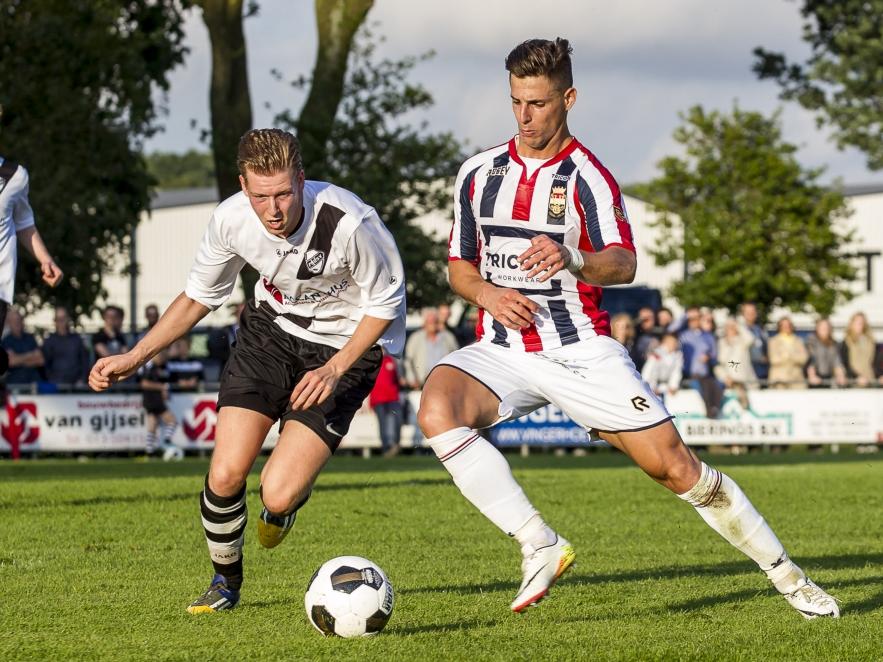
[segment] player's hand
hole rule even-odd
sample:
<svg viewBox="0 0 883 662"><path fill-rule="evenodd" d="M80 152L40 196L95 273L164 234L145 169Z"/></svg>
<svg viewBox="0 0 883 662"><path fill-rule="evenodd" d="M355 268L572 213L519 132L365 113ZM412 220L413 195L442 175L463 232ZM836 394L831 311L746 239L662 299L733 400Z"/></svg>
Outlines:
<svg viewBox="0 0 883 662"><path fill-rule="evenodd" d="M290 398L291 410L296 411L306 410L325 401L333 392L339 382L341 375L335 368L327 364L305 374L295 387Z"/></svg>
<svg viewBox="0 0 883 662"><path fill-rule="evenodd" d="M529 327L534 323L534 316L539 310L539 306L523 294L513 289L490 286L483 291L478 303L498 321L506 327L514 330L518 330Z"/></svg>
<svg viewBox="0 0 883 662"><path fill-rule="evenodd" d="M140 366L139 361L130 353L100 358L93 367L89 375L88 384L94 391L102 391L107 389L113 384L134 374Z"/></svg>
<svg viewBox="0 0 883 662"><path fill-rule="evenodd" d="M41 265L42 279L51 287L55 287L60 283L64 275L62 271L54 261L50 259L50 260L42 264Z"/></svg>
<svg viewBox="0 0 883 662"><path fill-rule="evenodd" d="M538 235L531 239L531 247L517 257L523 271L529 271L526 278L532 278L538 275L537 281L544 282L550 278L559 271L566 268L570 260L570 254L562 245L545 235Z"/></svg>

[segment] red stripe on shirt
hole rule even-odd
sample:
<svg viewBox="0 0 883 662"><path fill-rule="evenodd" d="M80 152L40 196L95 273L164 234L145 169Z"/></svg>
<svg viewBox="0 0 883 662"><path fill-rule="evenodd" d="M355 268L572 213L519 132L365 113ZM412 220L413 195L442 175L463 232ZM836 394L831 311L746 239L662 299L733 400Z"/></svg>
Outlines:
<svg viewBox="0 0 883 662"><path fill-rule="evenodd" d="M517 152L517 145L514 137L509 143L509 153L511 159L523 168L516 192L512 213L512 220L529 221L533 193L537 175L541 169L554 165L565 159L580 145L576 139L572 139L569 144L555 156L536 169L530 178L526 178L527 168Z"/></svg>
<svg viewBox="0 0 883 662"><path fill-rule="evenodd" d="M521 334L525 347L525 351L530 352L542 351L543 347L542 341L535 323L532 323L530 327L521 330Z"/></svg>
<svg viewBox="0 0 883 662"><path fill-rule="evenodd" d="M577 144L580 151L585 154L588 159L603 177L611 192L613 206L619 208L624 213L624 205L620 188L610 172L591 151L581 144ZM617 227L623 246L635 252L633 237L629 223L614 212L614 216Z"/></svg>
<svg viewBox="0 0 883 662"><path fill-rule="evenodd" d="M577 288L583 313L589 317L592 323L594 331L599 335L610 336L610 331L609 314L605 311L600 309L602 294L602 288L589 285L578 279Z"/></svg>

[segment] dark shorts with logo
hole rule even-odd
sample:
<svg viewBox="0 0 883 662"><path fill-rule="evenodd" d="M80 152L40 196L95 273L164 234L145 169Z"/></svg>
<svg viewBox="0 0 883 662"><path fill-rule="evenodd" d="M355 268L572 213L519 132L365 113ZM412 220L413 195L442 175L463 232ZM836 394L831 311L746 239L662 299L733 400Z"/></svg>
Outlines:
<svg viewBox="0 0 883 662"><path fill-rule="evenodd" d="M292 411L290 407L291 393L304 374L325 364L339 349L289 335L274 323L275 313L266 305L258 308L252 299L243 310L236 339L223 373L217 405L219 410L225 406L240 407L258 412L274 420L280 420L280 430L288 420L298 421L314 432L334 451L348 430L353 417L374 386L382 359L380 347L372 347L341 378L332 394L323 402L304 411Z"/></svg>

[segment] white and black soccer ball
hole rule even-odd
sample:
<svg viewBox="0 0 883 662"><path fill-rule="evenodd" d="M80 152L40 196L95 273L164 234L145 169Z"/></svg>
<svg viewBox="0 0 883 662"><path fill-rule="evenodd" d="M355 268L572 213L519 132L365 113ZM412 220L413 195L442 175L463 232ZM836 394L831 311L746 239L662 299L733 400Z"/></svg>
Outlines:
<svg viewBox="0 0 883 662"><path fill-rule="evenodd" d="M307 615L312 625L324 635L335 635L347 638L374 635L382 630L390 618L394 602L393 587L383 570L370 560L356 556L341 556L328 561L318 568L311 579L304 599Z"/></svg>
<svg viewBox="0 0 883 662"><path fill-rule="evenodd" d="M162 457L163 461L169 462L172 461L181 461L184 457L184 451L179 446L170 443L165 445L163 448Z"/></svg>

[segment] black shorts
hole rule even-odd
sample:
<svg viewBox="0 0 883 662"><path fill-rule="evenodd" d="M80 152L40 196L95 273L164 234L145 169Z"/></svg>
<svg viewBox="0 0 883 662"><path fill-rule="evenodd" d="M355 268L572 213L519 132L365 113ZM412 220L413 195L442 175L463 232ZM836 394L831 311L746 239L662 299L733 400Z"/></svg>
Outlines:
<svg viewBox="0 0 883 662"><path fill-rule="evenodd" d="M144 410L145 408L146 413L159 416L160 415L167 411L167 406L161 392L157 391L144 391L142 396Z"/></svg>
<svg viewBox="0 0 883 662"><path fill-rule="evenodd" d="M250 301L242 313L236 339L222 376L217 407L234 406L255 411L280 422L280 430L287 420L298 421L317 434L333 452L348 431L352 418L374 386L382 359L382 352L378 346L372 347L342 376L334 391L325 401L306 410L292 411L290 407L291 393L304 374L325 364L339 349L289 335L274 323L275 314L268 306L256 307L254 301Z"/></svg>

